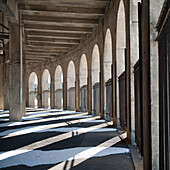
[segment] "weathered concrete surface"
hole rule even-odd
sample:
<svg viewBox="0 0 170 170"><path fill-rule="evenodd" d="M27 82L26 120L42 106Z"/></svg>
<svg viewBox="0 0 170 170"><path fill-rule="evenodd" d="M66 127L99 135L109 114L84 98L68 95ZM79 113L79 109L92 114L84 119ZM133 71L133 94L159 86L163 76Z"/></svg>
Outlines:
<svg viewBox="0 0 170 170"><path fill-rule="evenodd" d="M63 90L61 89L56 89L55 92L55 108L60 109L64 108L63 107Z"/></svg>
<svg viewBox="0 0 170 170"><path fill-rule="evenodd" d="M81 103L80 107L80 111L83 112L87 112L87 85L83 86L80 90L80 105Z"/></svg>
<svg viewBox="0 0 170 170"><path fill-rule="evenodd" d="M25 106L24 108L25 103L26 102L22 101L22 111L20 110L21 108L20 97L21 99L20 92L20 73L21 75L20 68L20 28L18 24L16 23L10 23L10 39L9 43L10 59L9 78L9 101L10 107L9 105L10 115L10 120L13 121L21 121L22 119L22 115L25 111L24 112ZM23 86L24 84L22 85L23 93L24 91L25 86ZM24 70L22 74L24 75ZM24 62L24 57L23 60ZM24 99L24 96L23 97Z"/></svg>
<svg viewBox="0 0 170 170"><path fill-rule="evenodd" d="M69 88L67 93L68 97L67 100L68 98L67 103L67 109L70 110L75 110L75 87L71 87Z"/></svg>
<svg viewBox="0 0 170 170"><path fill-rule="evenodd" d="M0 90L1 88L0 93L0 110L3 110L4 108L4 89L3 91L4 87L4 82L3 84L4 80L3 82L4 76L4 65L2 64L0 64Z"/></svg>

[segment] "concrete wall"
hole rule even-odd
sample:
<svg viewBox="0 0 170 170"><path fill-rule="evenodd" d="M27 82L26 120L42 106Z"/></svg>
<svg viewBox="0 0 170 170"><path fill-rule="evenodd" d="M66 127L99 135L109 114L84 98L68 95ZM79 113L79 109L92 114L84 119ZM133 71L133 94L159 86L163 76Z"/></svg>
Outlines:
<svg viewBox="0 0 170 170"><path fill-rule="evenodd" d="M45 108L50 108L50 91L48 90L46 90L42 92L42 107Z"/></svg>
<svg viewBox="0 0 170 170"><path fill-rule="evenodd" d="M4 87L3 81L4 77L3 74L4 76L3 71L3 64L0 64L0 90L1 88L0 93L0 110L3 110L4 108L4 89L3 91Z"/></svg>
<svg viewBox="0 0 170 170"><path fill-rule="evenodd" d="M80 90L80 111L85 112L87 112L87 85L83 86Z"/></svg>
<svg viewBox="0 0 170 170"><path fill-rule="evenodd" d="M67 100L68 98L67 102L67 106L68 110L75 110L75 87L71 87L73 88L69 88L68 91L68 97Z"/></svg>
<svg viewBox="0 0 170 170"><path fill-rule="evenodd" d="M60 109L64 108L63 107L63 90L61 89L56 89L55 92L55 108Z"/></svg>
<svg viewBox="0 0 170 170"><path fill-rule="evenodd" d="M29 107L33 108L37 108L38 106L37 93L36 91L33 91L29 92Z"/></svg>
<svg viewBox="0 0 170 170"><path fill-rule="evenodd" d="M97 84L94 84L93 89L93 110L92 111L93 115L100 115L100 87L99 83L95 83Z"/></svg>
<svg viewBox="0 0 170 170"><path fill-rule="evenodd" d="M106 108L105 119L110 121L112 118L112 81L111 83L112 79L110 79L106 82L105 87L106 85L105 91L106 89Z"/></svg>

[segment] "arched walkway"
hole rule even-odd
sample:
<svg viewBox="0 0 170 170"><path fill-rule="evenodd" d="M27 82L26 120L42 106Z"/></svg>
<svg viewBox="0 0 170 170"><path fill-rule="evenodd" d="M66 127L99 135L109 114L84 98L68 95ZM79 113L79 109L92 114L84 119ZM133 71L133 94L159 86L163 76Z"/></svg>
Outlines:
<svg viewBox="0 0 170 170"><path fill-rule="evenodd" d="M70 61L68 66L67 75L67 109L70 110L75 110L75 67L73 61Z"/></svg>
<svg viewBox="0 0 170 170"><path fill-rule="evenodd" d="M100 113L100 83L99 85L100 79L100 61L99 50L98 45L95 45L93 49L92 58L92 70L91 68L92 74L92 114L95 115L99 115Z"/></svg>
<svg viewBox="0 0 170 170"><path fill-rule="evenodd" d="M37 76L35 72L32 72L29 77L29 107L33 108L37 108L38 106L37 96L38 86L38 80Z"/></svg>
<svg viewBox="0 0 170 170"><path fill-rule="evenodd" d="M63 74L61 66L57 66L55 73L55 108L60 109L64 108L63 107Z"/></svg>
<svg viewBox="0 0 170 170"><path fill-rule="evenodd" d="M80 81L80 110L86 112L87 110L87 78L88 74L87 65L87 59L85 54L83 54L80 61L79 75Z"/></svg>
<svg viewBox="0 0 170 170"><path fill-rule="evenodd" d="M45 69L42 76L42 107L46 108L50 108L50 89L51 77L49 71L46 69Z"/></svg>
<svg viewBox="0 0 170 170"><path fill-rule="evenodd" d="M116 44L116 71L117 89L117 111L118 125L120 124L121 127L125 129L126 125L127 125L126 121L127 121L126 109L125 94L125 60L126 54L125 56L126 50L126 37L125 18L125 11L124 7L123 0L121 0L119 6L118 14L117 19L117 25Z"/></svg>
<svg viewBox="0 0 170 170"><path fill-rule="evenodd" d="M112 108L112 39L110 29L107 29L106 35L105 37L104 54L104 114L106 115L104 115L106 120L111 120Z"/></svg>

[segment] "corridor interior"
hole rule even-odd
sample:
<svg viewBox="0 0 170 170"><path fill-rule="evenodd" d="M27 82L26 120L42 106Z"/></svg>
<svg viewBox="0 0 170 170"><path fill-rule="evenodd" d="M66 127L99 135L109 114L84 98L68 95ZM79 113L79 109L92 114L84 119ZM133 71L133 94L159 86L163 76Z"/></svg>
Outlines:
<svg viewBox="0 0 170 170"><path fill-rule="evenodd" d="M54 169L74 169L81 170L79 169L98 170L108 170L112 169L117 170L133 170L134 168L129 149L125 141L127 134L120 129L113 128L112 122L100 119L100 116L94 116L90 115L86 112L82 112L66 111L54 109L35 109L27 108L27 117L23 117L23 122L9 122L8 111L0 111L0 168L5 169L47 169L51 170Z"/></svg>
<svg viewBox="0 0 170 170"><path fill-rule="evenodd" d="M106 170L170 170L170 44L170 0L0 0L0 169L49 169Z"/></svg>

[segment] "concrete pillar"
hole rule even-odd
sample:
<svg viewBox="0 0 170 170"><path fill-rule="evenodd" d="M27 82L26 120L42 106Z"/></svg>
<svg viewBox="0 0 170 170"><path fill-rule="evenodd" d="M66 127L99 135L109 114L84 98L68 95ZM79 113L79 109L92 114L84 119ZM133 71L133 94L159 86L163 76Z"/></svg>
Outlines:
<svg viewBox="0 0 170 170"><path fill-rule="evenodd" d="M11 22L9 24L9 46L10 61L9 80L9 117L10 121L22 121L23 109L22 111L21 108L24 109L24 103L22 99L21 101L21 97L23 98L20 93L21 93L21 89L22 88L24 88L23 83L21 87L20 77L21 73L20 66L20 38L23 38L21 37L20 36L20 29L19 24ZM24 90L23 91L24 93Z"/></svg>
<svg viewBox="0 0 170 170"><path fill-rule="evenodd" d="M104 118L104 91L105 87L104 89L105 84L104 81L104 77L103 64L101 64L100 80L100 116L103 120Z"/></svg>
<svg viewBox="0 0 170 170"><path fill-rule="evenodd" d="M88 85L87 83L88 89L88 114L90 114L91 116L92 112L92 83L91 70L88 72Z"/></svg>
<svg viewBox="0 0 170 170"><path fill-rule="evenodd" d="M80 112L80 82L79 77L80 76L76 75L76 79L75 88L75 98L76 104L75 102L76 106L76 111L79 112Z"/></svg>
<svg viewBox="0 0 170 170"><path fill-rule="evenodd" d="M0 65L0 90L1 88L0 93L0 110L4 110L4 93L3 95L4 91L3 88L4 90L4 73L3 69L4 65L2 62Z"/></svg>
<svg viewBox="0 0 170 170"><path fill-rule="evenodd" d="M42 78L41 69L40 67L39 75L37 75L38 77L38 108L41 108L42 106Z"/></svg>
<svg viewBox="0 0 170 170"><path fill-rule="evenodd" d="M23 70L22 77L23 83L22 81L23 85L23 116L26 116L26 96L27 98L26 93L27 88L26 90L27 85L26 82L27 84L26 77L26 55L25 50L26 49L22 48L22 54L23 62L22 60L23 64ZM25 37L23 35L22 37L22 41L23 45L26 45Z"/></svg>
<svg viewBox="0 0 170 170"><path fill-rule="evenodd" d="M29 101L29 77L27 75L26 86L26 107L29 107L30 106Z"/></svg>
<svg viewBox="0 0 170 170"><path fill-rule="evenodd" d="M130 73L131 85L130 83L131 103L131 143L134 144L135 144L135 104L134 83L134 76L133 67L139 59L139 45L138 22L138 2L141 0L132 0L134 1L130 1L130 41L130 59L131 63L130 68L131 72Z"/></svg>
<svg viewBox="0 0 170 170"><path fill-rule="evenodd" d="M112 69L112 86L113 84L112 89L113 100L112 103L112 109L113 125L116 126L117 126L117 113L116 115L117 110L116 95L117 95L116 90L117 87L116 86L117 79L116 76L116 50L114 50L112 54L112 66L113 64ZM116 49L116 39L117 38L113 37L112 49ZM113 36L116 36L114 33Z"/></svg>
<svg viewBox="0 0 170 170"><path fill-rule="evenodd" d="M142 0L142 53L142 67L143 93L143 114L144 122L143 120L144 134L144 169L146 170L151 169L155 169L153 170L159 169L159 74L158 45L156 40L157 34L156 30L156 26L164 0L152 0L148 1L146 0Z"/></svg>
<svg viewBox="0 0 170 170"><path fill-rule="evenodd" d="M54 75L51 75L51 79L50 90L50 101L51 109L54 109L54 103L55 99L54 101L55 93L55 86Z"/></svg>
<svg viewBox="0 0 170 170"><path fill-rule="evenodd" d="M144 166L144 170L150 170L151 168L151 121L150 102L150 64L149 43L150 45L149 40L150 35L149 32L149 1L145 0L143 0L142 3L142 45L142 88L143 106L142 104L143 112L143 129L144 137L143 135L144 159L143 158Z"/></svg>
<svg viewBox="0 0 170 170"><path fill-rule="evenodd" d="M149 15L150 19L150 36L148 37L150 42L150 79L151 99L151 142L152 158L151 156L152 162L151 160L152 168L153 170L159 169L159 59L158 46L158 42L156 41L155 40L157 36L156 26L158 21L159 16L161 12L163 6L164 0L150 0L150 11Z"/></svg>
<svg viewBox="0 0 170 170"><path fill-rule="evenodd" d="M5 55L4 68L4 88L5 86L4 91L4 110L9 110L9 51L5 51ZM9 47L9 44L6 44L6 47Z"/></svg>
<svg viewBox="0 0 170 170"><path fill-rule="evenodd" d="M63 110L67 110L67 77L64 73L63 78Z"/></svg>

